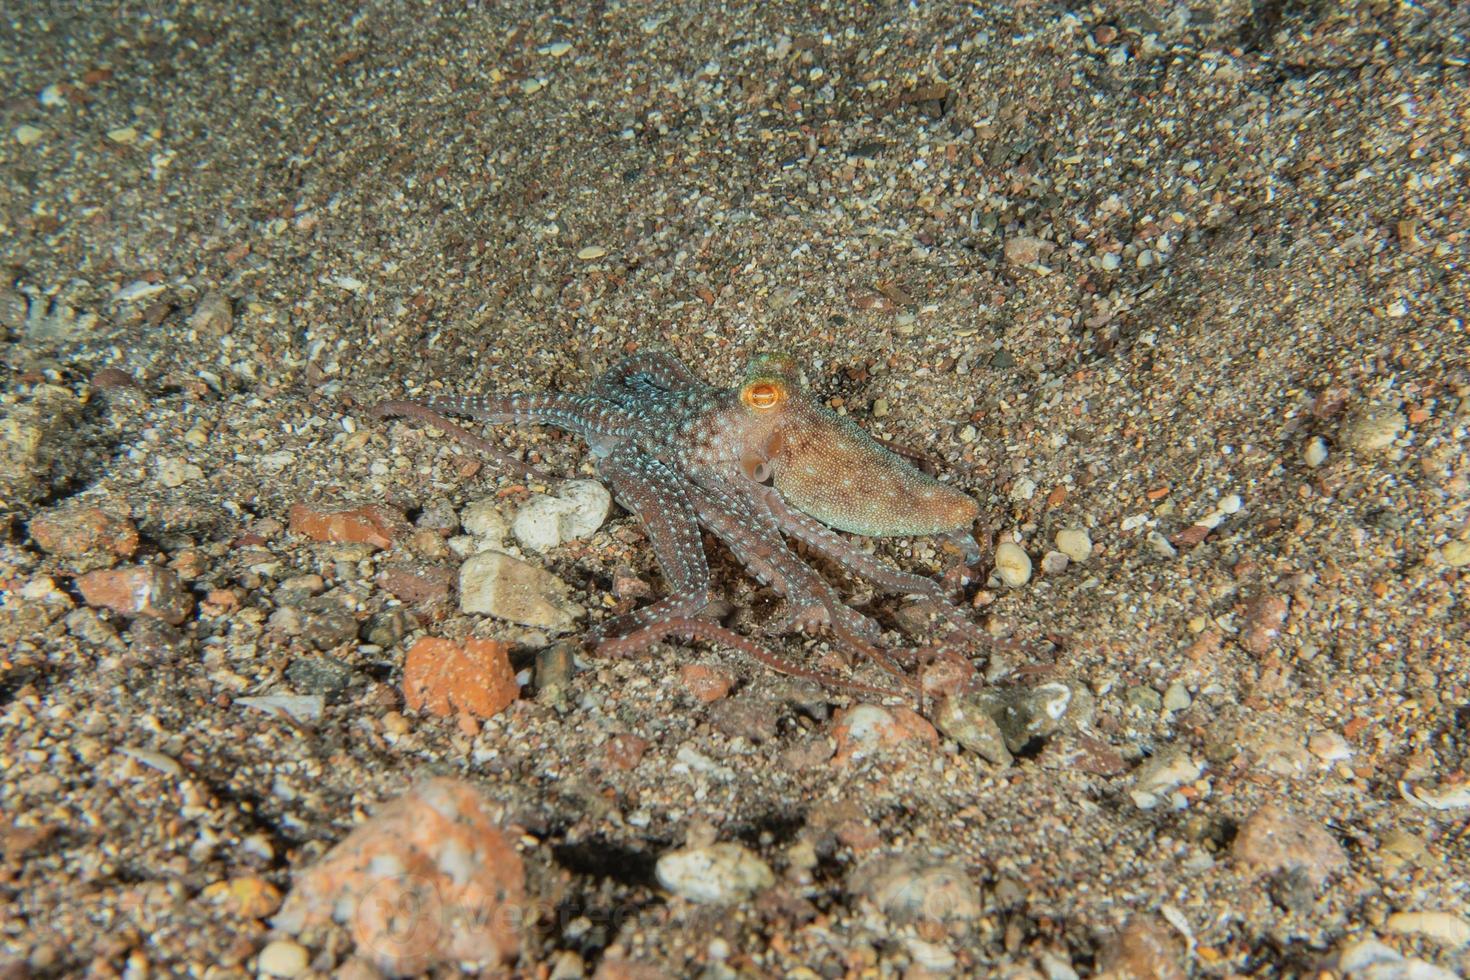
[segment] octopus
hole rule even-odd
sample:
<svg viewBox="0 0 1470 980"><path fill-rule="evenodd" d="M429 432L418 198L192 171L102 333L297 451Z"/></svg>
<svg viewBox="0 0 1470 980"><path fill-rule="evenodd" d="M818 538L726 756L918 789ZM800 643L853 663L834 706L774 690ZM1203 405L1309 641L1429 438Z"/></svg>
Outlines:
<svg viewBox="0 0 1470 980"><path fill-rule="evenodd" d="M544 424L585 440L598 473L618 503L641 522L663 575L667 593L644 607L607 619L586 638L600 655L629 656L671 636L727 645L782 673L888 696L897 692L794 663L759 641L700 615L717 599L701 528L713 533L758 581L785 598L785 611L766 631L827 631L835 648L849 660L868 658L923 698L922 669L940 659L969 668L954 637L971 642L984 639L937 580L902 570L860 548L842 532L865 537L938 536L958 549L966 566L979 560L979 548L969 532L979 512L975 499L930 475L813 396L791 356L760 352L749 359L741 384L729 389L711 386L670 353L646 352L626 357L600 376L586 393L435 396L423 402L385 401L373 409L380 417L410 417L432 424L521 473L529 467L446 418L451 415L497 424ZM883 592L927 600L950 629L944 641L913 647L884 646L880 623L844 601L832 584L792 546L795 542Z"/></svg>

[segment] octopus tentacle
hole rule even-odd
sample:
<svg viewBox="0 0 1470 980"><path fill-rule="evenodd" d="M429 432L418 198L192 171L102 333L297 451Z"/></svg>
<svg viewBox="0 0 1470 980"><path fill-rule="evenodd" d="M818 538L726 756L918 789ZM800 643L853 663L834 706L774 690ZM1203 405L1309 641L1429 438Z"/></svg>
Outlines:
<svg viewBox="0 0 1470 980"><path fill-rule="evenodd" d="M471 433L428 406L408 401L389 400L378 403L370 410L373 415L384 418L395 417L405 417L414 418L433 426L494 460L499 465L519 475L538 479L549 480L550 476L537 468L521 461L510 455L490 441Z"/></svg>
<svg viewBox="0 0 1470 980"><path fill-rule="evenodd" d="M843 567L878 586L892 592L930 599L950 626L984 643L987 639L950 599L938 583L926 577L902 571L863 551L821 523L787 506L775 492L765 494L763 498L772 511L781 529Z"/></svg>
<svg viewBox="0 0 1470 980"><path fill-rule="evenodd" d="M624 443L596 462L599 475L608 482L617 501L637 517L644 527L671 593L647 606L604 622L588 638L595 643L606 637L645 628L665 620L681 620L695 615L711 602L710 570L699 532L699 517L679 477L660 461Z"/></svg>
<svg viewBox="0 0 1470 980"><path fill-rule="evenodd" d="M904 692L853 681L827 672L800 666L771 652L753 640L718 624L696 619L667 619L630 634L602 642L598 648L599 653L618 656L625 656L639 651L668 636L675 635L688 639L702 639L730 646L779 673L810 680L831 687L882 697L904 697Z"/></svg>
<svg viewBox="0 0 1470 980"><path fill-rule="evenodd" d="M594 441L632 437L638 431L638 421L625 410L604 398L588 395L543 393L500 396L472 395L443 395L429 398L423 404L433 411L495 423L549 425Z"/></svg>
<svg viewBox="0 0 1470 980"><path fill-rule="evenodd" d="M876 639L882 631L874 621L844 604L830 584L786 546L772 517L754 496L701 487L691 496L702 522L723 541L752 574L784 596L793 607L787 618L792 625L804 623L840 624L847 630Z"/></svg>
<svg viewBox="0 0 1470 980"><path fill-rule="evenodd" d="M706 392L712 388L681 361L666 352L648 350L622 358L606 371L595 383L592 390L595 395L611 398L622 403L628 398L641 396L650 388L667 393L686 391Z"/></svg>

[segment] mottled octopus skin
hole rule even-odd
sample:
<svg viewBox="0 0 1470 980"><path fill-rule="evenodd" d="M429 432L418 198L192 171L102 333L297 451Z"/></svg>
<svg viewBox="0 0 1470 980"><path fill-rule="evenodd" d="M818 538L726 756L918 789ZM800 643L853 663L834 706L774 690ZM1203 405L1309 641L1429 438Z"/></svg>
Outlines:
<svg viewBox="0 0 1470 980"><path fill-rule="evenodd" d="M831 677L790 664L749 639L695 617L714 598L700 527L710 529L758 579L784 595L791 609L782 625L829 627L844 650L870 657L892 672L903 673L896 660L922 658L924 652L888 650L877 645L882 630L864 614L843 604L827 581L785 544L786 534L885 590L929 598L952 625L974 636L973 628L934 581L898 570L856 548L833 529L869 536L944 535L974 561L979 551L968 532L979 511L973 499L923 473L873 439L856 424L821 405L802 385L796 364L784 354L758 354L749 361L743 383L734 389L712 388L672 355L655 352L626 357L598 379L588 394L551 393L431 398L424 403L386 402L377 413L420 417L499 457L493 446L450 423L440 412L496 423L545 424L576 434L588 442L598 472L617 500L643 523L671 593L643 608L604 623L594 634L605 653L630 653L672 633L728 643L783 672L833 681Z"/></svg>

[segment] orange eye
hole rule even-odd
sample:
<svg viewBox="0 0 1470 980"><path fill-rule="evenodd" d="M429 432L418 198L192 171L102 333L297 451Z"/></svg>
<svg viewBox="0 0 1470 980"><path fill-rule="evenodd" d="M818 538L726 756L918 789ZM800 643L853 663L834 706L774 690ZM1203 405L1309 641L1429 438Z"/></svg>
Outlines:
<svg viewBox="0 0 1470 980"><path fill-rule="evenodd" d="M753 383L747 386L742 393L742 397L746 404L754 408L764 410L773 408L783 401L786 393L783 386L773 382L763 381Z"/></svg>

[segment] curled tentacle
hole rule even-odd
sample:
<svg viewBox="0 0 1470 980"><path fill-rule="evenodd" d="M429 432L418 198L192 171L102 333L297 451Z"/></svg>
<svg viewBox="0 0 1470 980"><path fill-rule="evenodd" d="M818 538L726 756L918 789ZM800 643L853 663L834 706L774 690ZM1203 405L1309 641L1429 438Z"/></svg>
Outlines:
<svg viewBox="0 0 1470 980"><path fill-rule="evenodd" d="M389 400L378 403L370 410L373 415L384 418L395 417L413 418L431 425L470 447L489 457L498 465L518 475L541 480L551 480L550 476L537 468L513 457L488 440L471 433L433 409L425 405L406 401Z"/></svg>
<svg viewBox="0 0 1470 980"><path fill-rule="evenodd" d="M800 666L774 653L747 637L714 623L696 619L667 619L630 634L600 643L597 649L600 654L611 656L626 656L637 652L668 636L675 635L688 639L702 639L730 646L779 673L810 680L831 687L882 697L904 697L903 692L852 681L834 674Z"/></svg>

